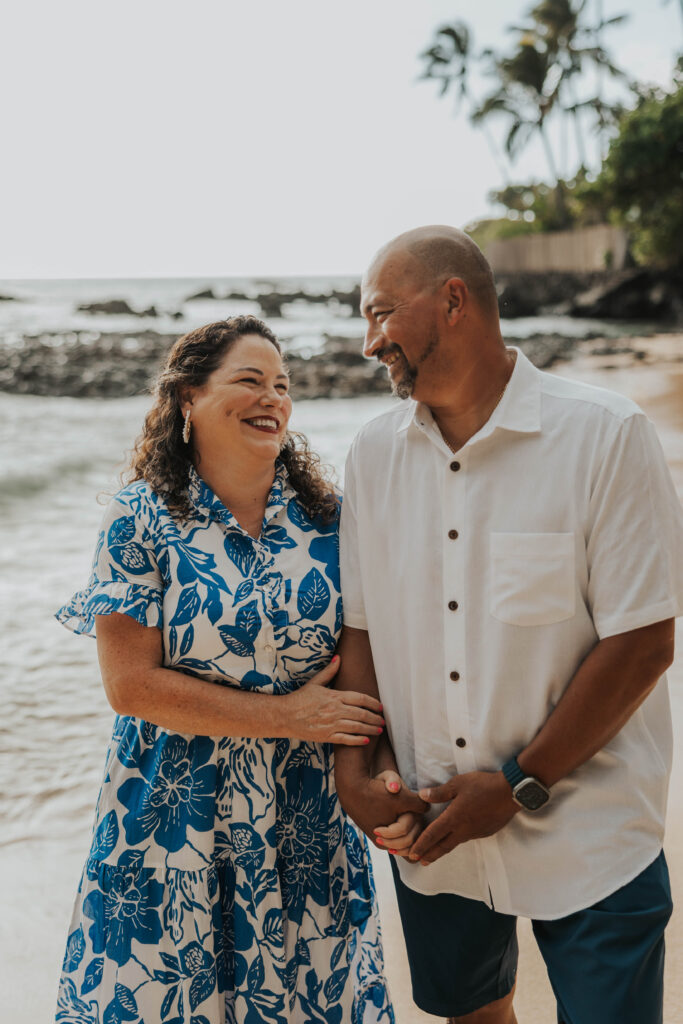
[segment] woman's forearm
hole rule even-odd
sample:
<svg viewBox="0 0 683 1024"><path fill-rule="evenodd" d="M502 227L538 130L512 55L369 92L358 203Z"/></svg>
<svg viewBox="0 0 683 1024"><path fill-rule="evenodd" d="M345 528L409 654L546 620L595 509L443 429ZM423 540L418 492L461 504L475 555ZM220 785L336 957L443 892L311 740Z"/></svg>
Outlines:
<svg viewBox="0 0 683 1024"><path fill-rule="evenodd" d="M280 695L254 692L197 678L164 666L161 630L143 626L124 614L114 613L107 616L97 615L98 653L104 686L110 703L119 714L129 715L151 722L171 731L197 735L287 738L354 745L368 745L371 736L376 738L383 726L379 702L365 693L339 693L329 687L339 667L339 658L335 657L301 686L289 693Z"/></svg>
<svg viewBox="0 0 683 1024"><path fill-rule="evenodd" d="M287 722L287 706L282 696L252 692L195 678L175 670L160 667L141 670L133 680L103 676L108 698L116 713L134 716L174 732L212 736L285 737L290 735Z"/></svg>

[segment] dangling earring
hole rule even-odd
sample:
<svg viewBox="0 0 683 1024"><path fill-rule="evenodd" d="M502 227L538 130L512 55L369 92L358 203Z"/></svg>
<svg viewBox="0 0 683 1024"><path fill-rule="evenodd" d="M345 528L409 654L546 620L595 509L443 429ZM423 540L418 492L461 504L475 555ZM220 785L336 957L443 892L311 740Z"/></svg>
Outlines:
<svg viewBox="0 0 683 1024"><path fill-rule="evenodd" d="M182 433L182 437L185 444L189 444L191 429L191 409L187 408L184 419L184 424Z"/></svg>

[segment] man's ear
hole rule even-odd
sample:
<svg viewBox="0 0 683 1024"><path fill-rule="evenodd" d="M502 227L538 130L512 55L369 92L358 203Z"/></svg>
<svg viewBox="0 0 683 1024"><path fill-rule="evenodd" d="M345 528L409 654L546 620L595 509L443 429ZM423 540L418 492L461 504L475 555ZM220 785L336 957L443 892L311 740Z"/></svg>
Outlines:
<svg viewBox="0 0 683 1024"><path fill-rule="evenodd" d="M448 321L452 326L462 316L466 306L468 297L468 291L466 283L460 278L454 277L445 282L444 286L446 293L446 313Z"/></svg>

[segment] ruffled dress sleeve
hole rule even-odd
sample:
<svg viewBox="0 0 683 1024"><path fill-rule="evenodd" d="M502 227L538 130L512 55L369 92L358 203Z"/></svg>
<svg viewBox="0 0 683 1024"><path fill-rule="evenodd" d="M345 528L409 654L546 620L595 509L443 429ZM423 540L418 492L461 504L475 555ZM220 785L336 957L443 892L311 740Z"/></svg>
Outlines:
<svg viewBox="0 0 683 1024"><path fill-rule="evenodd" d="M124 491L112 499L105 512L95 551L90 579L86 588L77 592L56 613L57 620L75 633L96 637L95 616L119 613L128 615L143 625L161 629L163 622L163 581L150 532L140 513L132 508Z"/></svg>

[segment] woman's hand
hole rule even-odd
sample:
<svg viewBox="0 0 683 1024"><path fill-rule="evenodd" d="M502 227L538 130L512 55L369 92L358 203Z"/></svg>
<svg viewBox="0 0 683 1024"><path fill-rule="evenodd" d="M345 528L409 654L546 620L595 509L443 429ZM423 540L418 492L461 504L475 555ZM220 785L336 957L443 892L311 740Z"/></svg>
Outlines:
<svg viewBox="0 0 683 1024"><path fill-rule="evenodd" d="M389 825L377 827L373 831L373 839L376 845L394 855L407 857L412 845L426 826L422 814L411 811L407 811L399 815L395 822ZM404 786L400 777L397 772L390 770L385 770L376 775L375 779L383 782L388 792L398 794Z"/></svg>
<svg viewBox="0 0 683 1024"><path fill-rule="evenodd" d="M331 690L327 687L337 673L341 659L336 655L328 665L297 690L280 698L285 712L285 734L293 738L315 742L326 742L351 746L368 744L370 736L376 736L381 733L385 723L381 713L381 703L373 697L360 692Z"/></svg>

